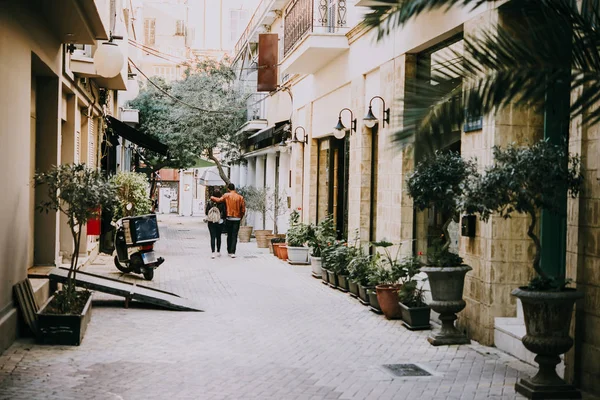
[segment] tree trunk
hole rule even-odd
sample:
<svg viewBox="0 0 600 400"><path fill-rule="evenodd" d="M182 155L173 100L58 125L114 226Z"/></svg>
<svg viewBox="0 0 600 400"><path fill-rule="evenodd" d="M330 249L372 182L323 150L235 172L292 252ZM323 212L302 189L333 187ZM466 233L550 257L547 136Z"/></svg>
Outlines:
<svg viewBox="0 0 600 400"><path fill-rule="evenodd" d="M451 240L448 229L449 225L452 221L454 217L452 214L444 223L442 227L442 230L444 237L445 242L442 248L442 251L445 251L449 249L451 242Z"/></svg>
<svg viewBox="0 0 600 400"><path fill-rule="evenodd" d="M220 176L223 181L228 185L231 183L228 176L224 173L223 167L220 161L214 156L212 148L207 150L208 158L213 161L216 165ZM239 185L239 181L237 184Z"/></svg>
<svg viewBox="0 0 600 400"><path fill-rule="evenodd" d="M535 211L529 211L528 213L531 217L532 220L527 232L528 235L534 242L536 250L535 251L535 256L533 261L533 265L534 269L539 276L545 279L548 277L541 268L540 264L541 256L541 244L539 238L535 235L534 231L536 223L537 223L537 219Z"/></svg>

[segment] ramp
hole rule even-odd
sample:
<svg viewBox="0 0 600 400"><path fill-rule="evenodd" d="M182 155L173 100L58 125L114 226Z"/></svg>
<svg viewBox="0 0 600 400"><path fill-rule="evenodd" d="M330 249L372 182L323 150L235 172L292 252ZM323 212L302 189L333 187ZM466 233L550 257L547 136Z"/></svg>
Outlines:
<svg viewBox="0 0 600 400"><path fill-rule="evenodd" d="M182 298L176 294L151 288L133 283L130 283L85 272L77 271L75 282L76 286L109 294L124 297L126 300L126 308L130 301L134 300L178 311L204 311L197 307L194 303L189 300ZM52 269L48 276L51 281L62 283L68 282L68 269L60 267Z"/></svg>

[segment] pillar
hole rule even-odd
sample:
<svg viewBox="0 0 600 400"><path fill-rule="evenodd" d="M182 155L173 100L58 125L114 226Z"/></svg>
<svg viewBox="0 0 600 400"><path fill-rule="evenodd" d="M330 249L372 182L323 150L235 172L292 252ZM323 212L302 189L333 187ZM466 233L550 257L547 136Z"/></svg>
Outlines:
<svg viewBox="0 0 600 400"><path fill-rule="evenodd" d="M268 153L266 157L266 166L265 187L267 190L267 208L265 226L266 224L266 229L274 229L274 225L277 217L276 213L278 212L277 205L279 199L275 197L278 183L276 179L277 175L277 154L273 153Z"/></svg>

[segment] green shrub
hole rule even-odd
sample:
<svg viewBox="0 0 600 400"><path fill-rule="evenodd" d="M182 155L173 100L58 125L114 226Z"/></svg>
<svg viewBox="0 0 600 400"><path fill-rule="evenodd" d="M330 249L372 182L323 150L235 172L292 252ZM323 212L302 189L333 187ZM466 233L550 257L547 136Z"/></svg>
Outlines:
<svg viewBox="0 0 600 400"><path fill-rule="evenodd" d="M143 173L129 172L120 172L111 178L111 182L116 186L117 193L116 197L117 203L113 217L116 220L127 216L142 215L150 213L152 208L152 201L149 197L149 183L147 178ZM133 204L131 210L127 210L127 203Z"/></svg>

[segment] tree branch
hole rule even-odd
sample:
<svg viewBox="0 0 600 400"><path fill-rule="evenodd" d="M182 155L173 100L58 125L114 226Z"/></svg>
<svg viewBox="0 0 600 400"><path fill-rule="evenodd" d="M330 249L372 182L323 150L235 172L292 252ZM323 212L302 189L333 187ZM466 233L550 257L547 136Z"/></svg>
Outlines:
<svg viewBox="0 0 600 400"><path fill-rule="evenodd" d="M221 162L214 155L212 147L206 150L208 151L207 152L208 158L214 162L218 168L219 174L222 180L228 185L231 183L224 171Z"/></svg>

